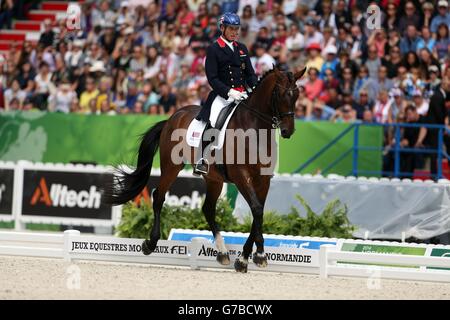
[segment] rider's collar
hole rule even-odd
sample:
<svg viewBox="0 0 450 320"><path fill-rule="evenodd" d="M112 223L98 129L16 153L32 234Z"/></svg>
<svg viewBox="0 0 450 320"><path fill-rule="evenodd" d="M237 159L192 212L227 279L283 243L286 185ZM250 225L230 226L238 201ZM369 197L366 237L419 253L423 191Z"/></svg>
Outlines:
<svg viewBox="0 0 450 320"><path fill-rule="evenodd" d="M237 46L237 43L235 41L231 42L226 39L222 36L220 36L217 41L218 41L220 47L224 48L226 44L230 49L234 51L234 50L233 46Z"/></svg>

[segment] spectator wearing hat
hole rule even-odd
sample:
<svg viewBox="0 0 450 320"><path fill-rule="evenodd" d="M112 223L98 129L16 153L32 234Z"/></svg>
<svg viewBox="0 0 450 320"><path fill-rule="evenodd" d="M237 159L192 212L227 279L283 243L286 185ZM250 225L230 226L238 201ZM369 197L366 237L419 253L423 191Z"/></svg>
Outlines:
<svg viewBox="0 0 450 320"><path fill-rule="evenodd" d="M412 95L413 97L413 104L415 107L419 115L425 116L428 112L429 107L429 103L423 96L423 92L419 89L418 88L414 90Z"/></svg>
<svg viewBox="0 0 450 320"><path fill-rule="evenodd" d="M316 99L312 104L312 109L310 114L305 117L305 120L312 121L326 121L334 119L333 117L335 114L335 110L325 105L325 103L319 99Z"/></svg>
<svg viewBox="0 0 450 320"><path fill-rule="evenodd" d="M448 1L446 0L439 0L438 3L438 15L435 16L432 20L431 24L430 29L432 33L436 33L438 32L438 28L441 24L445 24L449 29L450 27L450 15L448 11Z"/></svg>
<svg viewBox="0 0 450 320"><path fill-rule="evenodd" d="M433 4L429 2L425 2L422 6L423 16L423 24L422 28L425 27L429 28L431 27L431 23L434 15L434 6Z"/></svg>
<svg viewBox="0 0 450 320"><path fill-rule="evenodd" d="M287 54L286 64L288 68L288 69L292 71L301 66L305 66L306 64L306 57L303 53L303 51L301 45L295 42L292 46L291 45Z"/></svg>
<svg viewBox="0 0 450 320"><path fill-rule="evenodd" d="M310 68L314 68L321 71L324 61L323 57L320 54L321 51L321 47L319 43L312 43L310 44L309 44L307 48L306 48L308 56L307 61L307 67Z"/></svg>
<svg viewBox="0 0 450 320"><path fill-rule="evenodd" d="M404 112L407 105L407 102L401 89L395 87L389 92L389 96L390 96L392 101L390 111L391 115L391 119L397 119L398 115Z"/></svg>
<svg viewBox="0 0 450 320"><path fill-rule="evenodd" d="M64 57L65 62L68 68L73 71L75 69L82 67L86 58L86 54L83 51L83 44L84 46L83 40L78 39L74 41L73 40L71 47L71 49L67 51Z"/></svg>
<svg viewBox="0 0 450 320"><path fill-rule="evenodd" d="M48 110L56 112L69 113L71 106L73 100L76 99L76 92L72 90L70 83L68 81L64 81L59 84L57 89L54 93L49 96L48 105Z"/></svg>
<svg viewBox="0 0 450 320"><path fill-rule="evenodd" d="M320 47L322 47L324 41L322 33L318 32L316 28L316 23L314 19L312 18L308 18L305 23L305 27L304 25L305 31L304 37L305 39L305 45L307 49L311 44L319 44Z"/></svg>
<svg viewBox="0 0 450 320"><path fill-rule="evenodd" d="M326 70L331 70L335 75L336 73L336 68L339 61L337 58L337 49L334 45L330 45L324 49L324 52L325 60L322 66L320 74L321 79L325 80L326 76Z"/></svg>
<svg viewBox="0 0 450 320"><path fill-rule="evenodd" d="M434 91L439 88L441 82L440 78L440 74L438 66L434 65L429 65L428 70L429 78L427 82L426 89L429 96L431 96Z"/></svg>

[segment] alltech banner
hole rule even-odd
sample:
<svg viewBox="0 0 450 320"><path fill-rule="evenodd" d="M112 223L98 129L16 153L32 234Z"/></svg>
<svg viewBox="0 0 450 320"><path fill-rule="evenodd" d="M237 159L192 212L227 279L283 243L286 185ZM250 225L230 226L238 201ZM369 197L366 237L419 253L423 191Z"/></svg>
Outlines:
<svg viewBox="0 0 450 320"><path fill-rule="evenodd" d="M13 192L14 180L14 169L0 169L0 215L12 215Z"/></svg>
<svg viewBox="0 0 450 320"><path fill-rule="evenodd" d="M112 219L112 207L104 203L103 194L103 189L106 184L112 182L112 175L103 173L61 172L57 171L31 170L25 169L23 181L22 212L22 216L37 216L71 218L80 218L110 220Z"/></svg>
<svg viewBox="0 0 450 320"><path fill-rule="evenodd" d="M200 207L206 194L206 187L204 179L192 176L178 176L167 193L166 192L165 204L172 206L186 206L192 209ZM145 201L151 205L151 192L158 184L160 177L158 176L151 176L147 185L138 197L134 200L136 204L140 204L143 199Z"/></svg>

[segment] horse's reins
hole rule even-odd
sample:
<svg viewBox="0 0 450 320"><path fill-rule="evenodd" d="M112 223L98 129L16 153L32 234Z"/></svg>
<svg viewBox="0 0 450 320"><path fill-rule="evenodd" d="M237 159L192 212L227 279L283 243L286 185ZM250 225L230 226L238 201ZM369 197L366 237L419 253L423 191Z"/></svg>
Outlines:
<svg viewBox="0 0 450 320"><path fill-rule="evenodd" d="M279 128L281 124L281 119L286 116L293 116L296 114L292 111L280 113L274 102L274 96L278 97L278 89L274 92L276 93L271 95L271 106L272 116L268 116L268 115L253 108L252 108L242 101L237 105L242 105L246 109L252 112L256 115L262 120L267 123L270 123L274 129ZM297 89L297 86L287 89L286 87L276 83L275 85L280 87L286 89L286 91L293 91Z"/></svg>

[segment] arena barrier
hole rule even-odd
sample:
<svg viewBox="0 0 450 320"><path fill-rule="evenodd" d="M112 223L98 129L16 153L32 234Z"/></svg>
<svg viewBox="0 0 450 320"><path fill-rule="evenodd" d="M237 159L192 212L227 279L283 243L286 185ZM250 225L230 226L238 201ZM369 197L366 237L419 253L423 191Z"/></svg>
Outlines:
<svg viewBox="0 0 450 320"><path fill-rule="evenodd" d="M58 258L70 262L85 260L179 266L195 269L209 268L220 269L233 269L233 265L225 266L219 265L216 261L217 252L213 243L202 237L193 237L190 241L160 240L154 253L148 256L143 255L141 251L142 239L133 239L101 236L81 235L79 231L69 230L61 234L25 233L4 231L0 233L0 255L7 255ZM343 251L345 243L351 243L351 240L338 239L338 245L321 244L320 249L307 249L300 247L265 247L269 265L262 269L253 264L250 256L249 270L273 272L287 272L305 274L315 274L323 277L334 276L369 277L377 276L383 278L443 282L450 282L450 259L445 254L438 257L432 257L432 251L436 249L450 251L450 247L426 245L408 244L403 245L412 249L424 249L428 256L355 252ZM242 248L240 244L227 244L232 262L240 255ZM354 245L375 246L379 245L377 241L369 242L353 241Z"/></svg>
<svg viewBox="0 0 450 320"><path fill-rule="evenodd" d="M113 181L113 167L75 164L33 163L26 161L18 161L17 163L0 161L0 221L14 222L16 231L24 231L26 223L38 223L62 225L99 227L111 229L119 224L122 210L122 206L111 206L104 201L104 186ZM202 178L192 176L191 172L183 170L166 195L166 204L171 205L179 205L188 206L192 208L201 206L207 189ZM151 189L155 187L160 176L160 169L154 169L149 179L148 185L134 200L135 202L150 201ZM225 186L222 194L226 192Z"/></svg>

